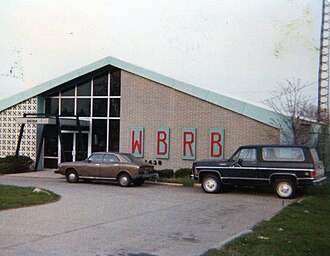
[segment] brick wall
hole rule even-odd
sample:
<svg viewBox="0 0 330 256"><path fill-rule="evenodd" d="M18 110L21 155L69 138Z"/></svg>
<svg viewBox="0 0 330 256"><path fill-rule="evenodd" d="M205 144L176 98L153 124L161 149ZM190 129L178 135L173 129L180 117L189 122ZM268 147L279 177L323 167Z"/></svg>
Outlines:
<svg viewBox="0 0 330 256"><path fill-rule="evenodd" d="M156 166L155 169L160 169L171 168L175 170L180 168L191 167L193 161L181 160L182 148L182 128L196 128L197 132L196 160L207 159L209 156L209 132L210 128L224 128L224 132L225 136L224 141L225 146L224 150L225 158L227 158L241 145L248 144L279 143L280 139L280 131L277 129L226 109L168 87L154 82L124 71L122 71L121 82L121 115L120 150L126 152L130 152L130 129L134 127L144 127L144 159L155 159L156 149L156 128L165 127L170 127L170 152L168 160L159 159L163 162L162 166Z"/></svg>

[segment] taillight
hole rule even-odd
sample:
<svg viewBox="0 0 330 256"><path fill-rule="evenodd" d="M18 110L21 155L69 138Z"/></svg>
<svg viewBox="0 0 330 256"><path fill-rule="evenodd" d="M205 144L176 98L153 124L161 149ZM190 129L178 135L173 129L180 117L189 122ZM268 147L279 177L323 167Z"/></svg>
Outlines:
<svg viewBox="0 0 330 256"><path fill-rule="evenodd" d="M315 170L311 170L310 174L311 176L312 177L316 177L316 171Z"/></svg>

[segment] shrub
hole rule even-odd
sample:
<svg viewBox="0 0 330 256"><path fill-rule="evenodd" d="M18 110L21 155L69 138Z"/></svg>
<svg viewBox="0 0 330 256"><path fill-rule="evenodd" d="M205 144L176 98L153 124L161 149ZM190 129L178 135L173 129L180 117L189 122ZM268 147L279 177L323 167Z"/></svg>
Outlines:
<svg viewBox="0 0 330 256"><path fill-rule="evenodd" d="M158 175L159 173L159 178L170 178L174 176L174 171L171 169L165 169L157 171Z"/></svg>
<svg viewBox="0 0 330 256"><path fill-rule="evenodd" d="M31 171L34 161L29 157L25 156L18 156L18 159L16 160L15 156L7 156L4 158L0 158L0 172L1 174L18 173L27 172Z"/></svg>
<svg viewBox="0 0 330 256"><path fill-rule="evenodd" d="M184 177L190 177L190 176L192 173L192 169L190 168L180 168L182 169L178 169L175 173L175 177L177 178Z"/></svg>

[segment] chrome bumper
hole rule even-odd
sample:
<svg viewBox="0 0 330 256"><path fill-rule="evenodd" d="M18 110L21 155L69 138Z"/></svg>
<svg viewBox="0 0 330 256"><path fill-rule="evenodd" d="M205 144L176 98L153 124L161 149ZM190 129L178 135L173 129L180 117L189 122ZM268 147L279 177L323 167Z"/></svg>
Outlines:
<svg viewBox="0 0 330 256"><path fill-rule="evenodd" d="M323 176L325 177L318 178L320 179L313 180L313 184L318 185L320 185L324 183L327 179L327 177Z"/></svg>

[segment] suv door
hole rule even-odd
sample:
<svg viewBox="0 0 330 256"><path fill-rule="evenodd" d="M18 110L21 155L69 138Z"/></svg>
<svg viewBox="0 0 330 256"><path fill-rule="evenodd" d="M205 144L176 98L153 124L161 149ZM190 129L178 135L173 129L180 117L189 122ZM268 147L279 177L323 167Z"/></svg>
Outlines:
<svg viewBox="0 0 330 256"><path fill-rule="evenodd" d="M252 148L242 148L238 151L235 154L231 159L234 164L230 167L226 168L225 170L221 171L222 181L225 183L235 185L254 185L258 182L257 177L258 171L258 167L257 148Z"/></svg>

